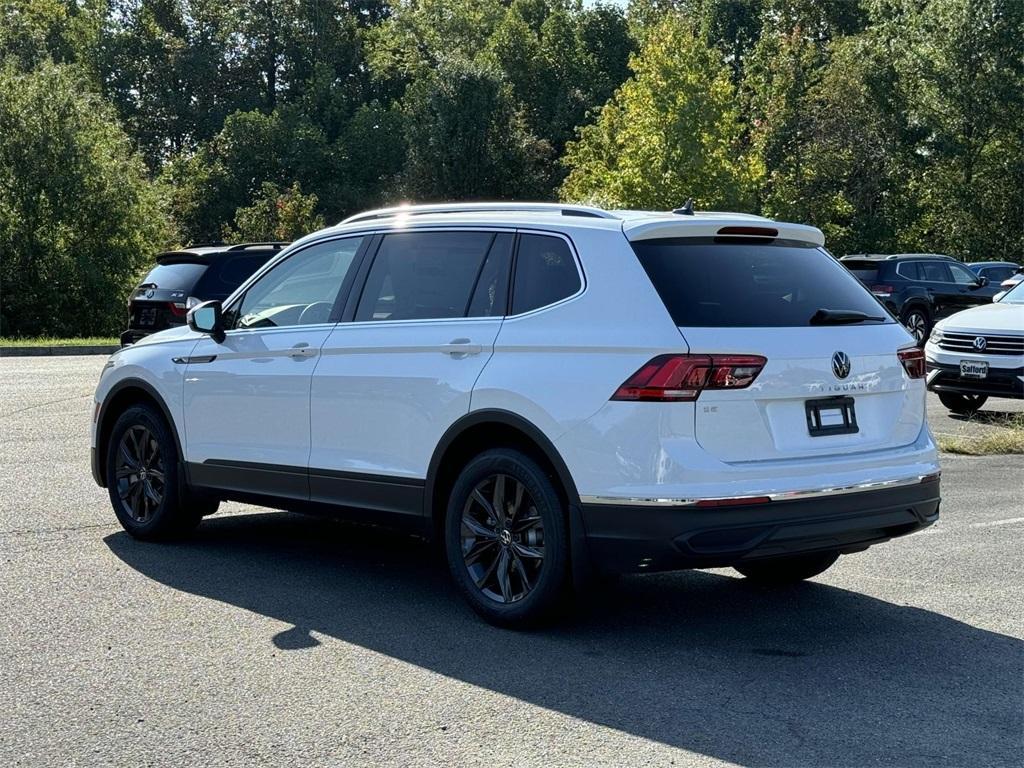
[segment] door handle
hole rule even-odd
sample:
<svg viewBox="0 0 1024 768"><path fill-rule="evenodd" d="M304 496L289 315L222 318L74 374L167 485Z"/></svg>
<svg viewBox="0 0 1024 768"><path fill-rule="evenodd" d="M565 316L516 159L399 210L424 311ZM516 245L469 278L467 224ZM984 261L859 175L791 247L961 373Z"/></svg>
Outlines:
<svg viewBox="0 0 1024 768"><path fill-rule="evenodd" d="M444 352L454 357L460 358L472 355L479 354L482 350L482 346L478 344L473 344L469 338L458 338L453 340L443 347Z"/></svg>
<svg viewBox="0 0 1024 768"><path fill-rule="evenodd" d="M317 354L317 350L310 347L308 343L302 342L294 346L288 351L288 355L294 359L299 359L312 357Z"/></svg>

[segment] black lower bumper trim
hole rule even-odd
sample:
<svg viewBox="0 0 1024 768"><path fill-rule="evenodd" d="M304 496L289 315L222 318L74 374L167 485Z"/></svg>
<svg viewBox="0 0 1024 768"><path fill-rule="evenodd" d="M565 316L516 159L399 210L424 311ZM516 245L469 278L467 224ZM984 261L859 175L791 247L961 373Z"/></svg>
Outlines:
<svg viewBox="0 0 1024 768"><path fill-rule="evenodd" d="M928 362L927 366L929 374L928 389L937 392L946 392L962 394L976 394L1020 399L1024 397L1024 384L1019 377L1024 376L1024 368L1011 369L989 367L988 376L982 379L961 378L959 366L932 362Z"/></svg>
<svg viewBox="0 0 1024 768"><path fill-rule="evenodd" d="M698 507L668 507L617 505L583 505L583 515L588 553L595 569L614 572L644 572L692 568L725 567L743 561L819 551L853 552L925 528L938 520L940 499L938 478L913 485L855 493L744 506Z"/></svg>

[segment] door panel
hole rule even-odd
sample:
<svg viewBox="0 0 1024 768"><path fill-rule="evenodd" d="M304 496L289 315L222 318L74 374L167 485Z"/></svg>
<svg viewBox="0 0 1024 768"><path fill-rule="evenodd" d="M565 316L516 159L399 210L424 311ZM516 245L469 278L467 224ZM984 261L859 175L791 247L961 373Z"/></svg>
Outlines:
<svg viewBox="0 0 1024 768"><path fill-rule="evenodd" d="M308 499L308 464L310 448L310 384L322 346L334 327L333 317L343 285L348 286L365 238L351 237L318 242L288 256L265 273L225 312L229 328L221 344L208 337L199 342L189 361L184 384L186 460L192 465L193 482L244 491Z"/></svg>
<svg viewBox="0 0 1024 768"><path fill-rule="evenodd" d="M433 450L448 427L468 412L473 385L490 356L501 322L499 318L413 323L358 323L338 325L325 342L312 387L311 405L312 445L310 467L420 479L424 479Z"/></svg>

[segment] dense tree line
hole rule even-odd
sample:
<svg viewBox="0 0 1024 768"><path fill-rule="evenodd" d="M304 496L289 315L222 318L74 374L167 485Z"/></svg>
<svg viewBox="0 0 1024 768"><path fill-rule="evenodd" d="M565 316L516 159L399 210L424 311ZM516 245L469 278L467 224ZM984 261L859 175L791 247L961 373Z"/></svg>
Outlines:
<svg viewBox="0 0 1024 768"><path fill-rule="evenodd" d="M966 258L1021 258L1024 245L1024 4L1017 0L631 0L627 7L556 0L0 0L0 306L4 334L112 332L121 321L123 291L154 251L165 246L230 239L289 238L363 208L408 199L561 199L667 210L692 196L699 207L737 209L813 223L824 230L834 251L928 250Z"/></svg>

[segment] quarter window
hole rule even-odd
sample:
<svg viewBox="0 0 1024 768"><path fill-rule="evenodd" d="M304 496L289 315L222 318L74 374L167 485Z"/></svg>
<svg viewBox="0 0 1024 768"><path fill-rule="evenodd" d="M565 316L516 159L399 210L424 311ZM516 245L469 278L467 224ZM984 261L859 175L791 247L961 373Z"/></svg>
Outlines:
<svg viewBox="0 0 1024 768"><path fill-rule="evenodd" d="M342 284L352 265L363 239L356 237L329 241L308 247L290 256L284 261L276 265L247 290L238 307L234 327L241 329L295 326L328 323Z"/></svg>
<svg viewBox="0 0 1024 768"><path fill-rule="evenodd" d="M458 318L467 315L489 249L496 236L488 232L420 232L391 234L384 237L371 268L356 311L355 321L378 321ZM492 311L494 307L481 298L477 304L479 312Z"/></svg>
<svg viewBox="0 0 1024 768"><path fill-rule="evenodd" d="M580 276L574 259L566 241L558 237L529 234L521 235L516 261L515 278L513 291L512 314L519 314L552 304L579 292L581 285Z"/></svg>

